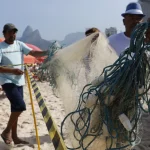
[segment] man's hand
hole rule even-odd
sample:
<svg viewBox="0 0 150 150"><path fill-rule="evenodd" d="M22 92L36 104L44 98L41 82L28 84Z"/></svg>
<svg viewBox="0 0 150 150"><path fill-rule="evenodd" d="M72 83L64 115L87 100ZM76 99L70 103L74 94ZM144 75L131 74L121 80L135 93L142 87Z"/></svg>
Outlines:
<svg viewBox="0 0 150 150"><path fill-rule="evenodd" d="M25 73L21 70L19 69L12 69L12 74L17 75L21 75Z"/></svg>

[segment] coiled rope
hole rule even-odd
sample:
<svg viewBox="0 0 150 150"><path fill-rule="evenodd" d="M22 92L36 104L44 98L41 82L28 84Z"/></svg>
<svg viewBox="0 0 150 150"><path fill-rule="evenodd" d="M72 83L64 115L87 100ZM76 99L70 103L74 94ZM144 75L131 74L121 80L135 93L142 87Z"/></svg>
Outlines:
<svg viewBox="0 0 150 150"><path fill-rule="evenodd" d="M67 148L71 150L80 149L86 150L91 144L96 139L101 136L106 136L107 150L123 149L134 144L140 139L139 134L139 127L142 111L146 112L150 112L150 101L148 97L148 92L150 88L149 76L150 70L150 66L147 57L147 53L150 49L149 43L145 42L147 30L150 28L150 23L144 23L137 25L132 34L131 39L130 46L113 64L104 68L103 73L99 76L104 78L102 82L100 82L96 85L89 84L84 87L81 93L79 100L78 106L76 110L68 114L63 121L61 127L61 133L63 137L63 131L64 123L69 119L74 127L74 140L78 141L78 147L74 148ZM126 129L124 124L120 121L119 116L123 114L127 117L132 128L130 129ZM97 107L99 111L98 115L98 119L95 125L96 126L92 126L92 116ZM89 107L85 107L88 101L90 96L95 98L94 104ZM91 140L85 145L84 142L89 136ZM146 104L148 108L146 110L143 104ZM116 147L113 149L113 143L116 143ZM108 131L107 135L103 135L105 131Z"/></svg>

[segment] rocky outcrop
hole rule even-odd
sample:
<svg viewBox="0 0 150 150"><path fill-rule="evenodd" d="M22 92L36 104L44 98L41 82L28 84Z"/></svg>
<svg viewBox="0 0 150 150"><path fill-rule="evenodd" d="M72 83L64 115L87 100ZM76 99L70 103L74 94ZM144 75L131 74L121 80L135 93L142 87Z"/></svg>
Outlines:
<svg viewBox="0 0 150 150"><path fill-rule="evenodd" d="M66 46L70 45L84 38L85 36L83 32L77 32L75 33L71 33L67 35L66 36L64 40L59 42L61 43L59 44Z"/></svg>
<svg viewBox="0 0 150 150"><path fill-rule="evenodd" d="M52 43L53 42L49 40L49 41L42 38L40 34L39 30L35 29L37 30L33 30L32 27L28 26L27 26L24 31L21 38L19 38L19 40L24 42L27 43L32 44L38 47L43 50L47 50L48 48ZM82 32L79 32L75 33L71 33L67 35L66 36L64 40L62 41L58 41L61 45L65 46L65 47L74 43L79 40L80 40L85 37L84 33Z"/></svg>
<svg viewBox="0 0 150 150"><path fill-rule="evenodd" d="M19 40L24 42L27 43L32 44L38 47L43 50L47 50L49 46L51 43L50 41L43 39L42 38L40 34L39 30L34 30L29 26L27 26L23 33L21 38Z"/></svg>

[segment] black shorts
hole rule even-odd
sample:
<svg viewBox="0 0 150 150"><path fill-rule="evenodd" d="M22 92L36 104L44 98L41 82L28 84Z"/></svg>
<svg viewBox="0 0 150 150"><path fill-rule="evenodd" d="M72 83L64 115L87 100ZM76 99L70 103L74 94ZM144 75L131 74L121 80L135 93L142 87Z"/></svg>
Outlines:
<svg viewBox="0 0 150 150"><path fill-rule="evenodd" d="M7 83L3 85L2 86L2 87L4 91L5 92L7 97L9 100L11 104L11 112L17 112L24 111L26 110L26 106L23 98L23 86L18 86L12 83Z"/></svg>

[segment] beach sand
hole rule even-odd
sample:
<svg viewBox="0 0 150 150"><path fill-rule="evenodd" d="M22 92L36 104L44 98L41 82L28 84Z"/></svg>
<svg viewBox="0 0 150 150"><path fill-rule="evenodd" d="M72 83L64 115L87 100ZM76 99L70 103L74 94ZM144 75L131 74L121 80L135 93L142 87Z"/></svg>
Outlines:
<svg viewBox="0 0 150 150"><path fill-rule="evenodd" d="M140 144L136 146L135 146L134 150L150 150L150 115L145 113L143 113L142 117L143 131L142 140Z"/></svg>
<svg viewBox="0 0 150 150"><path fill-rule="evenodd" d="M37 150L36 136L35 131L34 124L31 107L29 94L27 84L24 88L24 98L27 106L27 110L24 112L22 114L19 118L18 133L19 137L31 143L29 144L31 145L17 145L7 146L3 141L1 137L0 139L0 150ZM61 100L53 95L52 90L48 83L44 82L45 83L37 83L41 93L50 112L53 117L54 120L57 125L59 132L60 130L60 126L62 121L63 121L65 114L63 104ZM54 148L49 136L48 133L47 129L42 116L38 105L33 93L34 106L35 110L36 117L38 130L40 139L40 144L41 150L54 150ZM142 141L139 145L134 148L134 150L150 150L150 115L146 114L144 114L142 118L143 122L144 129L143 133L143 137ZM0 133L3 131L6 126L10 113L10 105L8 100L1 92L0 95L0 109ZM65 134L65 143L70 147L71 145L68 136L67 131Z"/></svg>
<svg viewBox="0 0 150 150"><path fill-rule="evenodd" d="M29 142L31 144L29 145L17 145L7 146L3 141L1 137L0 140L0 150L38 150L37 146L36 137L32 112L30 100L29 93L27 85L24 88L24 98L26 103L27 109L25 112L23 112L19 118L18 129L18 136L23 139ZM53 118L57 125L59 132L60 130L60 125L65 115L62 102L52 94L52 92L51 88L48 83L44 82L46 83L38 83L38 86L48 109L53 117ZM41 150L54 150L54 148L49 136L45 123L42 116L37 102L33 94L34 107L36 116L38 132L39 134L41 145ZM1 134L4 129L8 121L10 113L10 105L8 100L1 92L0 97L0 132ZM69 141L64 141L69 145ZM67 139L67 134L65 136Z"/></svg>

